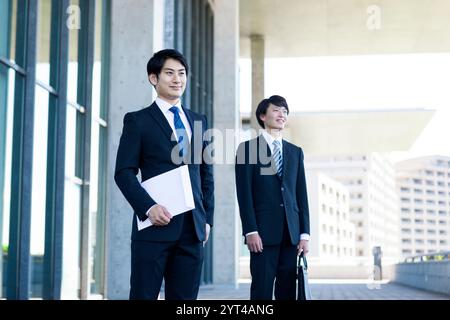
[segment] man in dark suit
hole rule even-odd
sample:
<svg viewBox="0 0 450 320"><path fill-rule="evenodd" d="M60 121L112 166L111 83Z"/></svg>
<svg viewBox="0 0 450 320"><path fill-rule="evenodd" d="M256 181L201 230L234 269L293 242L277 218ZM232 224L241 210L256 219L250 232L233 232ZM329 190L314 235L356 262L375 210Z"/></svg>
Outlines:
<svg viewBox="0 0 450 320"><path fill-rule="evenodd" d="M275 299L296 299L296 267L297 255L308 252L309 230L309 214L303 156L302 149L282 139L282 133L288 118L289 109L286 101L283 97L275 95L261 101L256 110L256 117L259 124L264 129L258 137L240 144L237 152L235 169L237 193L243 232L247 246L250 251L250 268L252 279L250 296L251 300L272 300L275 280Z"/></svg>
<svg viewBox="0 0 450 320"><path fill-rule="evenodd" d="M204 136L207 126L206 117L193 112L181 106L181 98L186 86L188 65L183 55L176 50L166 49L154 54L147 64L148 79L157 92L157 99L150 106L139 111L127 113L124 118L124 125L116 159L115 181L134 211L131 240L131 256L130 299L157 299L164 278L165 283L165 298L172 300L186 299L192 300L197 298L202 267L204 243L208 240L210 229L213 223L214 198L213 194L214 186L211 161L202 157L203 151L207 146ZM193 210L174 216L163 206L155 202L141 186L136 176L140 170L142 182L184 164L188 164L195 206ZM149 218L152 223L151 227L137 231L137 219L143 221Z"/></svg>

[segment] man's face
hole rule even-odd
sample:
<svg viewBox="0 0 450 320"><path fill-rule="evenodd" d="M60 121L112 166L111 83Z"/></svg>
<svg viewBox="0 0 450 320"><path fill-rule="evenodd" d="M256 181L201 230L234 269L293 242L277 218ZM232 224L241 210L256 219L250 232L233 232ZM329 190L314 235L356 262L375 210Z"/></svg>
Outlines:
<svg viewBox="0 0 450 320"><path fill-rule="evenodd" d="M149 79L151 83L155 86L155 89L159 97L170 102L176 101L181 97L184 92L186 85L186 71L183 65L177 60L169 58L165 62L161 71L160 75L153 74L149 75Z"/></svg>
<svg viewBox="0 0 450 320"><path fill-rule="evenodd" d="M260 119L264 122L265 128L267 130L283 130L287 122L288 118L288 112L286 108L285 107L281 107L271 104L270 103L267 109L265 114L260 115Z"/></svg>

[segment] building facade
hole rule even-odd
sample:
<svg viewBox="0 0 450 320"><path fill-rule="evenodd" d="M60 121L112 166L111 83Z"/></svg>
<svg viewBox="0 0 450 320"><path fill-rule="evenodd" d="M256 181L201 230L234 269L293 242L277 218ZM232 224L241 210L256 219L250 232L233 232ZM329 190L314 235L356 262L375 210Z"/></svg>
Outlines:
<svg viewBox="0 0 450 320"><path fill-rule="evenodd" d="M432 156L402 161L396 164L397 180L397 190L399 194L399 202L401 218L400 224L401 228L401 252L404 257L444 251L449 251L450 245L450 158L442 156Z"/></svg>
<svg viewBox="0 0 450 320"><path fill-rule="evenodd" d="M5 0L0 2L0 234L2 246L0 258L0 298L15 299L41 298L52 299L126 298L128 293L131 210L113 182L115 158L124 114L150 105L154 97L146 72L146 63L154 52L166 47L176 48L185 54L190 64L189 78L183 104L192 110L206 114L210 126L214 125L213 99L214 39L214 19L213 2L206 0L191 1L141 0L131 2L116 0ZM212 282L212 241L207 245L202 283Z"/></svg>
<svg viewBox="0 0 450 320"><path fill-rule="evenodd" d="M380 246L385 261L396 261L399 257L400 252L399 239L399 216L397 204L397 196L395 186L395 174L393 165L386 155L375 153L361 155L307 156L305 165L308 170L312 169L320 171L340 182L349 190L350 221L355 225L355 257L364 257L371 262L374 247Z"/></svg>
<svg viewBox="0 0 450 320"><path fill-rule="evenodd" d="M315 235L314 239L311 243L310 252L310 256L321 260L322 261L335 262L341 259L347 259L355 256L355 225L350 221L349 204L350 202L348 189L341 183L329 177L318 170L307 170L306 176L308 195L308 200L311 214L310 218L311 228L311 234Z"/></svg>

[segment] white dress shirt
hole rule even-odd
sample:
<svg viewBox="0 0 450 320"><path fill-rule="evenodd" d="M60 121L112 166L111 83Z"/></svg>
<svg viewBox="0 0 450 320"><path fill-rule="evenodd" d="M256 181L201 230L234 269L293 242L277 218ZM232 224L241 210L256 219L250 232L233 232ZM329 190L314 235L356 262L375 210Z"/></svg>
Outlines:
<svg viewBox="0 0 450 320"><path fill-rule="evenodd" d="M158 97L157 97L155 101L161 111L164 115L172 129L172 130L178 140L178 137L176 133L174 122L174 114L173 112L169 110L172 106L176 106L179 110L179 114L184 126L186 129L188 135L189 141L191 140L192 132L189 122L185 114L183 109L182 109L180 100L174 105L172 105Z"/></svg>
<svg viewBox="0 0 450 320"><path fill-rule="evenodd" d="M276 140L280 143L280 151L282 159L283 159L282 147L283 145L282 137L281 135L277 138L276 139L267 132L268 131L264 130L262 131L262 135L266 141L271 151L271 153L272 155L274 150L273 142ZM310 235L306 233L304 233L300 235L300 240L310 240ZM258 233L257 231L253 231L246 234L246 237L252 234L256 234Z"/></svg>

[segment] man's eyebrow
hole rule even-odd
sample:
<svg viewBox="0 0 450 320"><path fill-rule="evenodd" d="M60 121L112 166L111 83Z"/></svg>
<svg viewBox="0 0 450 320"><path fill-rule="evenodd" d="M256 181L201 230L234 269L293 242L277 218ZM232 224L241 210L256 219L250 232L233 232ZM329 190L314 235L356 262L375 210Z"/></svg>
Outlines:
<svg viewBox="0 0 450 320"><path fill-rule="evenodd" d="M185 68L183 68L176 70L172 68L165 67L164 69L163 67L163 70L172 71L185 71Z"/></svg>

